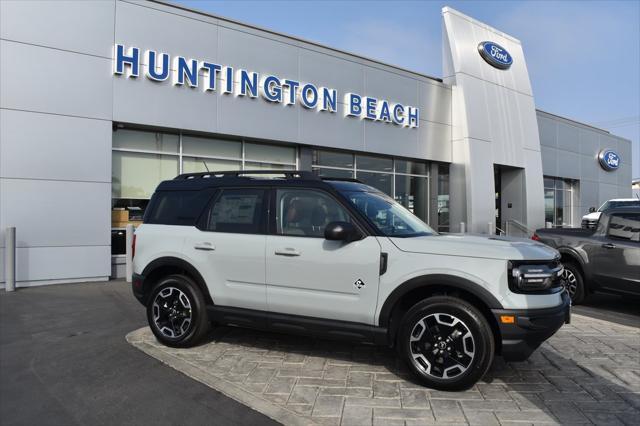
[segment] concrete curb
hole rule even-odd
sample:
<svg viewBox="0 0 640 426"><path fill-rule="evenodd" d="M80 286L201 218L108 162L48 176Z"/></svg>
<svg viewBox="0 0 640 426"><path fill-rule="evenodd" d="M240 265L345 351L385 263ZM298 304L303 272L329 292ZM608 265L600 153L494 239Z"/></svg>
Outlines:
<svg viewBox="0 0 640 426"><path fill-rule="evenodd" d="M289 425L311 426L316 425L310 418L301 416L247 392L233 383L199 368L186 361L159 349L145 342L142 336L149 330L147 326L128 333L125 337L128 343L164 364L213 389L218 391L252 409L261 413L282 424Z"/></svg>

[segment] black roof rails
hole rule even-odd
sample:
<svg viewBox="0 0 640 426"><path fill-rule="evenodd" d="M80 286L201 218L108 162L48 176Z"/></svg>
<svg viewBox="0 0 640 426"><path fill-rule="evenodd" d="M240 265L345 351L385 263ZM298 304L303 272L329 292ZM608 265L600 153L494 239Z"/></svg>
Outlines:
<svg viewBox="0 0 640 426"><path fill-rule="evenodd" d="M288 179L294 179L292 178L319 180L319 178L313 172L296 170L234 170L232 171L213 171L209 172L187 173L181 174L174 178L174 180L184 180L202 178L217 178L246 177L242 175L270 174L283 175Z"/></svg>

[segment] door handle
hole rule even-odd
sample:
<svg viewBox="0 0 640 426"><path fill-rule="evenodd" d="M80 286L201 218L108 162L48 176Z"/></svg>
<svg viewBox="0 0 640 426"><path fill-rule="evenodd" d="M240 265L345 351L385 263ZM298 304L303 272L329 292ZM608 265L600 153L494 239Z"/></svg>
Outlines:
<svg viewBox="0 0 640 426"><path fill-rule="evenodd" d="M207 251L211 251L215 250L215 246L212 244L208 242L202 242L204 243L199 243L194 245L194 249L198 250Z"/></svg>
<svg viewBox="0 0 640 426"><path fill-rule="evenodd" d="M612 243L606 243L601 245L603 246L601 247L608 249L612 249L616 248L616 245Z"/></svg>
<svg viewBox="0 0 640 426"><path fill-rule="evenodd" d="M301 252L293 248L286 248L282 249L276 249L274 253L275 255L293 257L300 256Z"/></svg>

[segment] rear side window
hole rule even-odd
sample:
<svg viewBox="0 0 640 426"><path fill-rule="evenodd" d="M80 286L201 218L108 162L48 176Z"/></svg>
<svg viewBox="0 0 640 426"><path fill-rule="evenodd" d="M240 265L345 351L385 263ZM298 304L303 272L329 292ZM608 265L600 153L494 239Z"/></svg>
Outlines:
<svg viewBox="0 0 640 426"><path fill-rule="evenodd" d="M640 240L640 215L632 213L625 214L625 213L611 215L607 236L618 239L639 242Z"/></svg>
<svg viewBox="0 0 640 426"><path fill-rule="evenodd" d="M212 190L188 191L180 190L182 191L159 191L155 193L149 213L145 218L145 223L156 224L173 225L194 226L198 218L211 198Z"/></svg>
<svg viewBox="0 0 640 426"><path fill-rule="evenodd" d="M259 234L264 233L265 213L265 190L261 189L251 189L233 189L223 190L214 203L209 211L205 226L205 230L215 232L250 234Z"/></svg>

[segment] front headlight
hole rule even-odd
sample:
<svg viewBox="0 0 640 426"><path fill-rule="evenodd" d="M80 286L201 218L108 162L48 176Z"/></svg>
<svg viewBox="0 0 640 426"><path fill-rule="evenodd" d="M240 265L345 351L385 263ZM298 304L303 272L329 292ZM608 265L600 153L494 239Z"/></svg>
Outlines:
<svg viewBox="0 0 640 426"><path fill-rule="evenodd" d="M540 294L553 293L559 290L562 286L560 278L563 271L563 265L557 260L545 262L509 261L508 277L510 290L515 293L536 293Z"/></svg>

